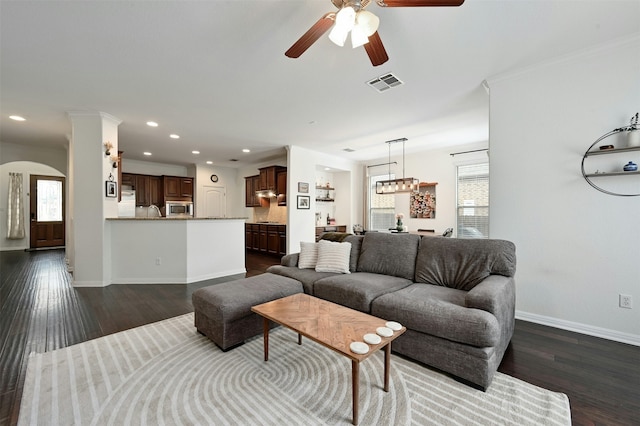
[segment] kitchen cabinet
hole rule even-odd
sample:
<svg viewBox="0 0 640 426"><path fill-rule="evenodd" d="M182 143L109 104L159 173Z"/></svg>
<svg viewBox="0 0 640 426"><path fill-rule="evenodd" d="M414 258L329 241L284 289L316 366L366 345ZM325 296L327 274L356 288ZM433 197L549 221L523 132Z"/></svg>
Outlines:
<svg viewBox="0 0 640 426"><path fill-rule="evenodd" d="M256 176L245 177L245 207L269 207L270 201L269 199L262 197L258 197L255 192L259 190L260 182L260 175L254 175Z"/></svg>
<svg viewBox="0 0 640 426"><path fill-rule="evenodd" d="M150 206L150 176L146 175L135 175L135 185L134 185L136 196L136 206Z"/></svg>
<svg viewBox="0 0 640 426"><path fill-rule="evenodd" d="M249 224L248 222L245 226L245 248L248 250L258 251L264 253L279 255L286 255L286 225L276 224Z"/></svg>
<svg viewBox="0 0 640 426"><path fill-rule="evenodd" d="M260 174L259 186L256 190L276 190L276 166L271 166L269 167L259 169Z"/></svg>
<svg viewBox="0 0 640 426"><path fill-rule="evenodd" d="M268 226L266 225L259 225L259 251L262 252L267 252L268 250Z"/></svg>
<svg viewBox="0 0 640 426"><path fill-rule="evenodd" d="M286 169L277 172L276 177L276 182L277 204L279 206L287 206L287 173Z"/></svg>
<svg viewBox="0 0 640 426"><path fill-rule="evenodd" d="M127 173L122 173L122 181L121 186L131 186L135 190L136 202L136 206L150 206L150 176L146 175Z"/></svg>
<svg viewBox="0 0 640 426"><path fill-rule="evenodd" d="M185 177L167 176L163 176L164 200L189 200L193 198L193 178Z"/></svg>
<svg viewBox="0 0 640 426"><path fill-rule="evenodd" d="M162 209L164 202L162 180L161 176L149 176L149 205L154 205Z"/></svg>

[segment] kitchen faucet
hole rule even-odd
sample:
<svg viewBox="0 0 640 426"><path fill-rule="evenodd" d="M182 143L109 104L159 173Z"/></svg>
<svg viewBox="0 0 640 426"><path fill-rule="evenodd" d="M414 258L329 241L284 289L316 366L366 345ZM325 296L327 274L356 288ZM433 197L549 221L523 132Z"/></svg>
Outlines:
<svg viewBox="0 0 640 426"><path fill-rule="evenodd" d="M153 209L157 212L157 216L159 217L163 216L162 215L159 208L156 205L152 204L149 207L149 209Z"/></svg>

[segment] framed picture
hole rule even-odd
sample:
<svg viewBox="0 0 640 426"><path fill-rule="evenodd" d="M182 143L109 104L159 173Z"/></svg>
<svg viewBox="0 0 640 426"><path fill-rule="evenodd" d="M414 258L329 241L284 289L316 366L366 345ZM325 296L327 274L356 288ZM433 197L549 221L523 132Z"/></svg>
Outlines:
<svg viewBox="0 0 640 426"><path fill-rule="evenodd" d="M304 196L298 195L297 198L297 208L300 209L310 209L310 196Z"/></svg>
<svg viewBox="0 0 640 426"><path fill-rule="evenodd" d="M113 181L106 181L105 192L106 197L113 197L113 198L117 197L117 182Z"/></svg>
<svg viewBox="0 0 640 426"><path fill-rule="evenodd" d="M301 193L308 193L309 191L309 183L303 182L298 182L298 192Z"/></svg>

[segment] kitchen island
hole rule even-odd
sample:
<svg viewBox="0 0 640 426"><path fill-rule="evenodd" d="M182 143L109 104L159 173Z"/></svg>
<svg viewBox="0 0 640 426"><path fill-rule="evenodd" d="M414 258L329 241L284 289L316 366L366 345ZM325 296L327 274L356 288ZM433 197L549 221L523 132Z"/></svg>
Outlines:
<svg viewBox="0 0 640 426"><path fill-rule="evenodd" d="M141 284L190 283L215 278L245 273L244 225L246 218L196 218L133 217L129 218L106 218L106 234L110 239L110 282L114 284Z"/></svg>

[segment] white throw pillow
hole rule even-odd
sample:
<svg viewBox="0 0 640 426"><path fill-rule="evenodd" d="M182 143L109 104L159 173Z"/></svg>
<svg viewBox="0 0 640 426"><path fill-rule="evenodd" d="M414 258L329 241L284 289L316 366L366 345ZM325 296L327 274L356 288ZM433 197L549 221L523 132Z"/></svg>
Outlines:
<svg viewBox="0 0 640 426"><path fill-rule="evenodd" d="M350 273L349 269L350 259L351 243L347 242L333 242L324 240L320 240L318 244L318 254L317 263L315 269L318 272Z"/></svg>
<svg viewBox="0 0 640 426"><path fill-rule="evenodd" d="M300 242L301 249L299 254L298 265L299 268L309 268L313 269L316 267L318 255L318 243Z"/></svg>

